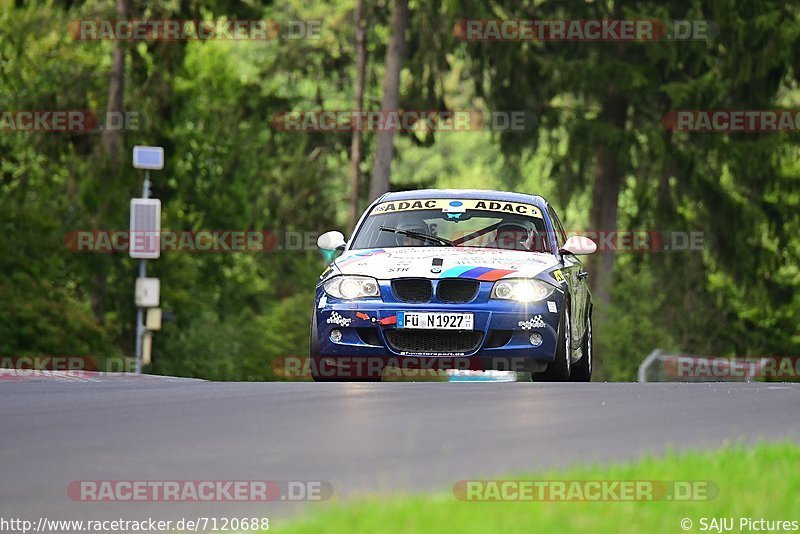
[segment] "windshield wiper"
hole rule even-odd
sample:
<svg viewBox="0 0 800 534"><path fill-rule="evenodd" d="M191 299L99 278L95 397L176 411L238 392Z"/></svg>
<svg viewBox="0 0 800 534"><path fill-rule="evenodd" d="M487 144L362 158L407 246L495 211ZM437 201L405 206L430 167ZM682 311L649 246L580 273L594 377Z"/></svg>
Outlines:
<svg viewBox="0 0 800 534"><path fill-rule="evenodd" d="M388 231L414 238L424 240L446 246L456 246L454 242L441 237L416 231L397 228L384 226L380 226L380 231Z"/></svg>

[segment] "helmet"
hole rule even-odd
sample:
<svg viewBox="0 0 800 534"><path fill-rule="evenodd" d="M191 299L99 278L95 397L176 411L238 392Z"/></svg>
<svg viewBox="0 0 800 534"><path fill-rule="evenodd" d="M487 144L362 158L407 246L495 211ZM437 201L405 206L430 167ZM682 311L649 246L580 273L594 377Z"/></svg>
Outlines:
<svg viewBox="0 0 800 534"><path fill-rule="evenodd" d="M423 218L415 216L410 216L402 219L396 226L399 230L406 230L419 233L428 234L430 229ZM417 243L421 240L407 236L397 232L396 237L396 241L399 246L410 246L409 240L415 243Z"/></svg>
<svg viewBox="0 0 800 534"><path fill-rule="evenodd" d="M538 233L534 225L527 221L511 221L502 223L497 227L495 239L493 246L500 248L512 250L532 250L534 245L538 240Z"/></svg>

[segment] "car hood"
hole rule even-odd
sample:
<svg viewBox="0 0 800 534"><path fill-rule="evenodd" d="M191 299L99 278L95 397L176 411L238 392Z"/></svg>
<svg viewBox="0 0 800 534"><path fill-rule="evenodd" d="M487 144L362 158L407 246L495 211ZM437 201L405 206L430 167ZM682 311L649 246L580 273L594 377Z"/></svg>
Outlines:
<svg viewBox="0 0 800 534"><path fill-rule="evenodd" d="M550 254L531 252L471 247L398 247L392 248L348 251L335 260L333 267L343 274L355 274L368 275L380 279L408 277L440 278L457 277L491 281L506 277L534 277L558 265L554 256Z"/></svg>

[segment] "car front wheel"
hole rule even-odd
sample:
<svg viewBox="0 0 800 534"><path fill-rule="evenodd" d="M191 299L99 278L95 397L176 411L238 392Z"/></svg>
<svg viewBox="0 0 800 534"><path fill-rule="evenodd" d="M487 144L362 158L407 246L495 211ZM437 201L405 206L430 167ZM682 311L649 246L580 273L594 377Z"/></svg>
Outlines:
<svg viewBox="0 0 800 534"><path fill-rule="evenodd" d="M382 378L382 368L378 369L369 368L365 369L351 366L343 369L329 363L319 353L319 345L316 315L316 309L312 313L310 332L309 349L309 358L310 372L312 379L316 382L380 382Z"/></svg>
<svg viewBox="0 0 800 534"><path fill-rule="evenodd" d="M563 312L561 321L559 327L559 332L555 357L554 361L548 363L546 370L540 373L534 373L532 377L533 381L568 381L570 377L570 352L569 348L571 343L570 330L570 320L568 307Z"/></svg>
<svg viewBox="0 0 800 534"><path fill-rule="evenodd" d="M584 382L591 382L593 359L592 328L592 320L590 312L587 319L586 329L582 346L582 358L573 366L570 378L571 381Z"/></svg>

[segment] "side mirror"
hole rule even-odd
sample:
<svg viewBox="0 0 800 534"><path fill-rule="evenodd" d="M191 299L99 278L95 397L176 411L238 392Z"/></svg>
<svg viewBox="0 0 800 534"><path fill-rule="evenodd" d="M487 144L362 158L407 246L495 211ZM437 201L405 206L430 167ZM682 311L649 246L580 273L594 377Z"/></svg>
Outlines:
<svg viewBox="0 0 800 534"><path fill-rule="evenodd" d="M593 240L587 237L578 235L574 235L569 238L559 252L576 255L593 254L597 249L597 245Z"/></svg>
<svg viewBox="0 0 800 534"><path fill-rule="evenodd" d="M344 248L346 244L346 242L342 233L338 231L329 231L319 236L317 240L317 244L320 249L333 251L334 250L340 250Z"/></svg>

